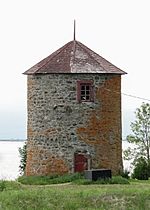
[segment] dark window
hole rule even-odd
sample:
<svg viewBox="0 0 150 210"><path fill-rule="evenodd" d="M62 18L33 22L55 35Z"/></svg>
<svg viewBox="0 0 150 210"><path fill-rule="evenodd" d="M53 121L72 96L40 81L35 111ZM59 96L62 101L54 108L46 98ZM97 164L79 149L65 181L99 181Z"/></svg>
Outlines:
<svg viewBox="0 0 150 210"><path fill-rule="evenodd" d="M89 81L83 80L85 81L78 81L77 84L78 88L77 86L77 97L79 102L92 102L93 100L93 81Z"/></svg>

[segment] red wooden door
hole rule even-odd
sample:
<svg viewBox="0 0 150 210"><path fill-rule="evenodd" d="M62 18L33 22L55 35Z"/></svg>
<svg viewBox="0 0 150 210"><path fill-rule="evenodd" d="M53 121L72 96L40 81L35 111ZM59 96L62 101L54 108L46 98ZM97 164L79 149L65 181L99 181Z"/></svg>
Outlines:
<svg viewBox="0 0 150 210"><path fill-rule="evenodd" d="M86 157L84 156L86 155L80 154L75 154L75 161L74 159L75 163L74 162L75 166L75 170L74 168L75 172L83 172L83 171L88 169L88 161Z"/></svg>

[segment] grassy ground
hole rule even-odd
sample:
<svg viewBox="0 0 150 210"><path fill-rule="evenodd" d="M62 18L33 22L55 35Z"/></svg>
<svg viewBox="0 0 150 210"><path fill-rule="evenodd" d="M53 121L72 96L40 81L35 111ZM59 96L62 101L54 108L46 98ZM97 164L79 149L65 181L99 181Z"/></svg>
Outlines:
<svg viewBox="0 0 150 210"><path fill-rule="evenodd" d="M0 210L98 210L96 209L103 210L150 210L150 181L135 181L130 183L130 185L118 185L120 184L106 185L78 185L70 183L65 184L45 185L43 186L39 185L23 185L19 183L15 182L5 182L3 190L0 193Z"/></svg>
<svg viewBox="0 0 150 210"><path fill-rule="evenodd" d="M18 178L18 181L23 184L30 185L42 185L57 184L71 182L73 182L80 185L99 184L130 184L128 180L120 176L114 176L110 179L100 179L96 181L92 181L84 178L84 176L78 173L73 173L75 174L56 175L50 176L22 176Z"/></svg>

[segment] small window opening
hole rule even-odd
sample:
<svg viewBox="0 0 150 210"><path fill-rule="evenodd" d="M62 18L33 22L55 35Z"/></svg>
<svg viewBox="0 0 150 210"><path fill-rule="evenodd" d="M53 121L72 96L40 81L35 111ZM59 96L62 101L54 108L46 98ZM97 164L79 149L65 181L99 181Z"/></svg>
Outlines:
<svg viewBox="0 0 150 210"><path fill-rule="evenodd" d="M81 102L88 102L93 101L93 81L78 81L78 94L77 92L78 96L78 101Z"/></svg>

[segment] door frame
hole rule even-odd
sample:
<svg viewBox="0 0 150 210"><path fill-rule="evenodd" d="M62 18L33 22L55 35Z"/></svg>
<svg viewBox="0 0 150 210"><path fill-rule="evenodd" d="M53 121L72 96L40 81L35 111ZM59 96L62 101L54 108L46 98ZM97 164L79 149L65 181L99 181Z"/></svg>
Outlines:
<svg viewBox="0 0 150 210"><path fill-rule="evenodd" d="M73 160L74 164L74 173L78 171L75 171L75 156L78 155L82 155L85 159L86 157L86 161L87 167L86 166L87 169L85 170L90 170L91 166L91 159L90 155L84 152L80 152L76 151L75 153L74 151L74 162Z"/></svg>

